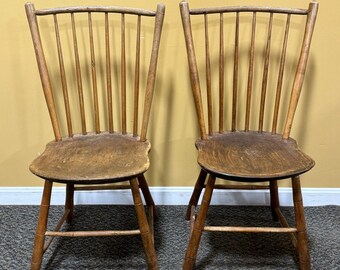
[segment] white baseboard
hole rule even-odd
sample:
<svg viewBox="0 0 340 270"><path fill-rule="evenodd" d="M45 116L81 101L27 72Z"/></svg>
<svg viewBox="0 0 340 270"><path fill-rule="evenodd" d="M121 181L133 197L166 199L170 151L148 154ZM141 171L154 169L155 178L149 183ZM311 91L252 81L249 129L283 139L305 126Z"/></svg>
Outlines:
<svg viewBox="0 0 340 270"><path fill-rule="evenodd" d="M267 190L215 190L213 196L211 204L214 205L268 205L270 198ZM75 193L75 204L120 204L125 205L133 204L130 190L97 190L95 191L79 191ZM0 187L0 205L39 205L41 200L42 188L38 187ZM187 205L192 191L192 187L151 187L150 189L156 205ZM303 198L305 206L340 205L340 188L303 188ZM52 205L60 205L64 204L65 196L65 187L54 187L53 190L51 202ZM282 206L292 206L292 196L290 188L279 188L280 198L280 202Z"/></svg>

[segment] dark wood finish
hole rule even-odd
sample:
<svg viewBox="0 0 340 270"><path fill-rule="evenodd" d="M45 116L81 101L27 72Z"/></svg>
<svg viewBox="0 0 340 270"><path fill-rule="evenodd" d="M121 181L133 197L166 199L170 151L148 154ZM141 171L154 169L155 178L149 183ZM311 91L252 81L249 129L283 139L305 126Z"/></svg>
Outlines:
<svg viewBox="0 0 340 270"><path fill-rule="evenodd" d="M34 46L43 89L53 128L55 140L47 144L44 152L31 163L30 169L34 174L46 180L39 217L32 259L32 269L40 269L43 254L56 236L73 237L141 235L148 269L157 269L157 258L154 246L153 223L158 217L155 204L144 175L149 166L149 158L150 144L146 137L156 76L157 61L165 7L160 4L155 11L121 7L95 6L69 7L35 10L34 5L28 2L25 6ZM131 189L139 225L139 229L96 231L60 231L63 224L72 221L75 191L99 189L127 189ZM66 184L65 212L53 231L46 231L49 205L53 181ZM144 31L150 32L153 24L153 32L144 36L153 38L149 53L140 34ZM49 45L48 52L55 50L58 61L45 57L43 47ZM136 51L131 58L126 47L134 42ZM139 190L140 188L148 208L149 219L146 215ZM55 31L55 40L50 40L50 30ZM142 86L145 90L145 97L140 96ZM121 39L113 37L116 33L120 33ZM111 52L120 51L115 48L120 48L121 53L117 55ZM139 107L145 108L140 117ZM80 43L80 34L86 33ZM45 27L39 28L42 19ZM147 74L145 79L141 78L142 74ZM128 33L137 32L133 37ZM134 72L133 76L129 74L130 69ZM129 78L134 77L130 86ZM50 20L54 28L49 28ZM62 102L57 98L62 95ZM140 63L150 63L148 66ZM115 185L102 185L112 183ZM47 39L48 43L42 43Z"/></svg>
<svg viewBox="0 0 340 270"><path fill-rule="evenodd" d="M188 205L186 215L186 219L189 220L192 206L197 206L200 195L202 191L205 186L205 182L207 174L207 172L202 169L197 180L192 194Z"/></svg>
<svg viewBox="0 0 340 270"><path fill-rule="evenodd" d="M305 74L309 50L319 3L311 2L308 9L298 9L250 6L230 7L214 7L190 9L188 2L181 2L180 7L188 58L191 83L201 136L196 142L198 153L198 162L202 169L198 178L187 209L186 218L191 220L191 234L184 262L183 269L194 269L198 248L203 231L238 232L252 232L289 233L299 255L301 269L310 269L310 261L308 253L306 227L304 219L299 175L311 169L315 162L299 148L296 141L289 137ZM205 226L205 220L213 190L218 188L223 189L268 189L270 193L270 206L274 221L279 221L283 228L212 226ZM278 180L292 178L292 184L296 226L290 227L280 209ZM289 34L299 29L290 27L293 17L305 20L305 24L301 23L303 39L300 45L300 51L294 46L289 47ZM199 66L196 57L195 42L205 41L205 65ZM288 62L290 69L294 68L292 63L296 63L294 79L287 77L284 71ZM224 45L225 40L234 40L234 48L229 56ZM232 79L225 79L225 70L228 63L233 64ZM219 37L214 39L209 30L210 25L219 27ZM201 85L199 76L204 73L205 68L207 95ZM201 193L205 189L200 208L196 218L195 210ZM218 50L209 50L209 42L213 43L212 39L220 44ZM226 184L215 185L215 177L231 181ZM212 87L218 79L219 90L215 97ZM240 33L249 33L249 40L240 37ZM195 16L195 34L190 26ZM282 35L282 39L274 38L275 31ZM210 16L215 16L215 23L208 23ZM219 110L212 110L212 104L219 104ZM260 27L264 27L265 39L260 34ZM208 101L208 106L203 106L202 101L205 97ZM200 39L198 29L205 29ZM242 63L248 63L248 68L241 68ZM218 128L214 129L212 123L218 122ZM283 102L283 98L291 97L287 102ZM224 31L234 26L234 31ZM210 178L205 186L207 174ZM276 61L278 69L273 68ZM281 22L281 30L277 30ZM269 183L264 185L256 182ZM239 185L234 182L243 182ZM241 32L244 28L249 30ZM277 47L275 41L280 43ZM227 37L227 32L232 35ZM287 104L287 108L282 107Z"/></svg>
<svg viewBox="0 0 340 270"><path fill-rule="evenodd" d="M269 182L270 186L270 199L272 215L274 221L278 221L279 219L277 215L277 213L276 209L279 209L280 203L279 201L278 186L277 180L273 180Z"/></svg>
<svg viewBox="0 0 340 270"><path fill-rule="evenodd" d="M222 134L218 133L207 140L199 140L195 143L198 149L198 162L203 169L222 178L231 178L234 180L248 181L252 182L260 180L266 181L268 179L281 179L288 178L294 175L300 174L311 169L314 165L314 161L298 149L296 142L292 139L283 140L281 135L271 135L271 133L261 133L251 131L247 132L227 132Z"/></svg>
<svg viewBox="0 0 340 270"><path fill-rule="evenodd" d="M69 212L67 216L66 222L69 223L71 223L73 217L74 201L74 184L72 184L68 183L66 186L66 194L65 207L65 211L67 211Z"/></svg>

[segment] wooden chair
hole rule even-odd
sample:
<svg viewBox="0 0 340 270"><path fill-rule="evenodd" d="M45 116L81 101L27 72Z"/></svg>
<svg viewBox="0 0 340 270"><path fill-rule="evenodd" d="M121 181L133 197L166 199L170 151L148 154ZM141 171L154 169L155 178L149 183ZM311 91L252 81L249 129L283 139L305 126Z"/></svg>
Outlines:
<svg viewBox="0 0 340 270"><path fill-rule="evenodd" d="M312 2L307 9L298 9L248 6L232 6L190 9L187 2L180 2L180 10L183 24L192 88L200 130L200 137L195 144L198 150L198 160L201 170L189 203L186 217L192 221L192 231L185 258L183 269L193 269L196 260L197 252L203 231L244 232L285 232L291 234L292 241L297 250L301 269L310 269L310 262L299 175L311 169L314 165L314 161L299 149L295 140L290 137L291 129L305 74L310 45L319 3ZM269 189L273 219L279 220L283 228L212 226L205 226L207 211L215 188L230 189ZM291 178L296 222L296 227L290 227L280 211L277 180ZM197 217L194 212L203 187L205 190ZM231 181L220 184L215 183L216 178ZM205 77L203 84L200 77Z"/></svg>
<svg viewBox="0 0 340 270"><path fill-rule="evenodd" d="M153 240L153 219L157 217L155 206L144 175L149 166L148 153L150 149L150 144L146 137L154 88L159 47L165 9L164 5L158 5L156 12L134 8L107 6L88 6L66 7L36 10L33 4L27 2L25 6L33 42L43 89L54 132L55 140L47 144L45 151L31 163L30 169L34 174L44 179L45 183L36 233L32 261L32 269L40 269L43 254L55 236L77 237L92 236L141 235L148 268L157 269L157 260ZM90 231L64 232L58 231L63 223L71 221L74 205L74 190L103 189L130 188L132 192L139 228L134 230ZM52 186L54 182L66 184L66 195L65 212L54 231L46 231ZM149 222L147 219L139 189L140 188L149 209ZM45 243L45 236L49 237Z"/></svg>

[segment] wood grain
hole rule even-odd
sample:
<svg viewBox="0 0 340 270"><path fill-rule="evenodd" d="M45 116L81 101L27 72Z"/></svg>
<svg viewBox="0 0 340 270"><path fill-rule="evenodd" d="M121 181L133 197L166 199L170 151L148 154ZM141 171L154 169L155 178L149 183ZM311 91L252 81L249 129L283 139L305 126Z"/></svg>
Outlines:
<svg viewBox="0 0 340 270"><path fill-rule="evenodd" d="M134 177L145 172L149 166L148 153L150 149L150 143L146 141L142 143L136 137L119 135L121 134L116 134L84 135L80 135L76 136L72 139L65 139L61 142L51 142L46 146L46 150L35 160L31 164L30 169L33 173L43 178L60 182L91 183L111 182Z"/></svg>
<svg viewBox="0 0 340 270"><path fill-rule="evenodd" d="M198 140L196 144L199 153L198 162L204 169L213 174L226 178L233 177L234 180L251 181L285 178L302 173L310 169L314 166L314 161L301 151L293 139L282 140L282 136L278 135L272 135L269 133L247 132L230 132L222 134L219 133L212 137L206 140Z"/></svg>

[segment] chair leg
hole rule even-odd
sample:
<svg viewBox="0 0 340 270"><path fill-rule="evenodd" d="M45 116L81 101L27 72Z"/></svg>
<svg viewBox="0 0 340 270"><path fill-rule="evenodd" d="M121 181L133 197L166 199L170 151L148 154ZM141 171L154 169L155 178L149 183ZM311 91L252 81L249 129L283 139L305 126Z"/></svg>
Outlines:
<svg viewBox="0 0 340 270"><path fill-rule="evenodd" d="M278 189L278 185L276 180L272 180L274 181L270 181L270 201L271 205L272 217L274 221L278 221L278 217L275 209L279 207L280 207L279 198Z"/></svg>
<svg viewBox="0 0 340 270"><path fill-rule="evenodd" d="M43 251L45 239L45 234L47 226L47 222L50 204L51 194L53 182L45 180L44 188L43 193L40 209L37 227L35 236L33 252L32 258L31 267L32 270L36 270L40 269L42 261Z"/></svg>
<svg viewBox="0 0 340 270"><path fill-rule="evenodd" d="M297 239L298 244L297 246L299 258L300 269L305 270L311 269L310 261L310 257L308 247L307 233L304 213L302 196L301 191L300 179L298 176L292 178L292 182L293 196L295 215L295 219L297 231Z"/></svg>
<svg viewBox="0 0 340 270"><path fill-rule="evenodd" d="M216 179L215 177L210 175L205 190L200 208L197 218L194 225L192 233L190 238L188 247L186 252L185 259L183 267L183 270L190 270L194 268L195 263L198 249L201 237L204 229L207 212L209 207L214 187Z"/></svg>
<svg viewBox="0 0 340 270"><path fill-rule="evenodd" d="M74 205L74 184L67 184L66 187L66 197L65 206L65 210L69 210L69 213L67 217L66 222L69 223L72 221Z"/></svg>
<svg viewBox="0 0 340 270"><path fill-rule="evenodd" d="M190 220L190 215L192 207L193 206L197 206L199 198L204 187L205 179L206 181L207 172L202 169L201 170L199 176L197 180L192 194L187 208L186 216L186 220Z"/></svg>
<svg viewBox="0 0 340 270"><path fill-rule="evenodd" d="M158 214L157 210L148 185L144 175L139 175L138 178L139 185L141 189L146 203L149 208L149 209L153 209L153 213L154 221L157 221L159 217Z"/></svg>
<svg viewBox="0 0 340 270"><path fill-rule="evenodd" d="M158 269L157 260L157 258L152 238L151 230L150 229L145 212L144 207L139 190L139 186L136 178L132 180L130 180L130 183L134 202L138 221L140 230L145 253L148 266L148 269Z"/></svg>

